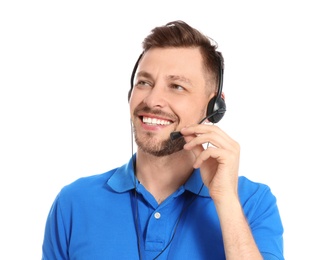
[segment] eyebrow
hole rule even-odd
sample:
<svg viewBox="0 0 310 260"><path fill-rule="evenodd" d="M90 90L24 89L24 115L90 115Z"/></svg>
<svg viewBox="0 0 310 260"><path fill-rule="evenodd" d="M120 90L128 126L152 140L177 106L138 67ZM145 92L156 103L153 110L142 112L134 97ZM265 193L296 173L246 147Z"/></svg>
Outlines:
<svg viewBox="0 0 310 260"><path fill-rule="evenodd" d="M139 76L149 78L153 78L151 74L145 71L139 71L137 74L138 78Z"/></svg>
<svg viewBox="0 0 310 260"><path fill-rule="evenodd" d="M169 75L167 78L171 80L178 80L189 84L192 85L191 80L183 76L175 75Z"/></svg>
<svg viewBox="0 0 310 260"><path fill-rule="evenodd" d="M188 84L192 85L192 84L191 80L183 76L177 75L168 75L166 78L169 80L178 80L182 82L184 82ZM140 76L153 79L152 75L149 73L145 71L141 71L137 73L137 76Z"/></svg>

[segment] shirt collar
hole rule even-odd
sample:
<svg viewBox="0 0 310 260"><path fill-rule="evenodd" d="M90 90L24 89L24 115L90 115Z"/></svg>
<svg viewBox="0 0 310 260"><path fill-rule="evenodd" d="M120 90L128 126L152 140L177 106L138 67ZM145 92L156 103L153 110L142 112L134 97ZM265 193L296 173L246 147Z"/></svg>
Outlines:
<svg viewBox="0 0 310 260"><path fill-rule="evenodd" d="M136 155L135 153L131 158L128 163L116 169L110 178L107 183L114 191L119 192L125 192L135 188L138 182L135 177L134 170L134 166ZM184 189L203 197L210 197L208 188L203 184L200 173L200 169L195 169L192 174L188 180L184 185Z"/></svg>
<svg viewBox="0 0 310 260"><path fill-rule="evenodd" d="M202 180L201 178L200 169L195 169L192 174L188 180L184 185L184 188L189 191L200 196L205 197L210 197L208 188L204 185Z"/></svg>
<svg viewBox="0 0 310 260"><path fill-rule="evenodd" d="M109 179L107 183L114 191L119 192L125 192L127 191L135 188L137 184L137 179L135 178L133 164L134 166L135 160L136 155L133 155L127 164L124 165L116 169L116 170Z"/></svg>

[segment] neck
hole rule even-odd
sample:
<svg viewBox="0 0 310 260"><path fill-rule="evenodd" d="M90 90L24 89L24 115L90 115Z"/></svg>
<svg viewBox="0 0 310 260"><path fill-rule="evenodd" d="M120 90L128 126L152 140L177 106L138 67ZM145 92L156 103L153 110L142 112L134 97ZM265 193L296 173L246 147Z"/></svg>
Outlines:
<svg viewBox="0 0 310 260"><path fill-rule="evenodd" d="M159 204L175 191L188 180L193 171L193 167L192 167L194 159L192 153L184 150L168 156L158 157L148 154L138 149L136 159L136 176L140 182L148 191L152 194Z"/></svg>

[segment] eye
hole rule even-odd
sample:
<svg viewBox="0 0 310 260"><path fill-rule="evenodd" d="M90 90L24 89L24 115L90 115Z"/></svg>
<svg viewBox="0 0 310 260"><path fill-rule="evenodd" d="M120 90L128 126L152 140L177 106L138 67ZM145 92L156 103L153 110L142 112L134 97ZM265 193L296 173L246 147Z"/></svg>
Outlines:
<svg viewBox="0 0 310 260"><path fill-rule="evenodd" d="M151 86L151 83L146 81L140 80L138 80L135 85L135 86L139 86L144 87L142 86L148 87L146 86Z"/></svg>
<svg viewBox="0 0 310 260"><path fill-rule="evenodd" d="M177 84L171 84L171 88L176 90L181 91L185 90L186 89L182 86Z"/></svg>

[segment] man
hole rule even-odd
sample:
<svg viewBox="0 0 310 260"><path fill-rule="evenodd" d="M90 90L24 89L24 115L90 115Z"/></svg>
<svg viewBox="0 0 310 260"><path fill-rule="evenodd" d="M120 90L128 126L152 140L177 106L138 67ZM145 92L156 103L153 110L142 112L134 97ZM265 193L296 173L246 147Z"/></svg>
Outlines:
<svg viewBox="0 0 310 260"><path fill-rule="evenodd" d="M266 259L270 260L283 259L283 229L275 197L267 185L253 182L242 176L238 176L239 156L239 144L217 126L215 125L224 115L226 107L222 91L223 71L223 58L210 39L182 21L175 21L153 29L143 42L143 50L133 70L129 95L130 114L137 150L126 164L103 174L81 178L63 188L55 200L48 216L43 244L43 259L180 259L228 259L247 260Z"/></svg>

